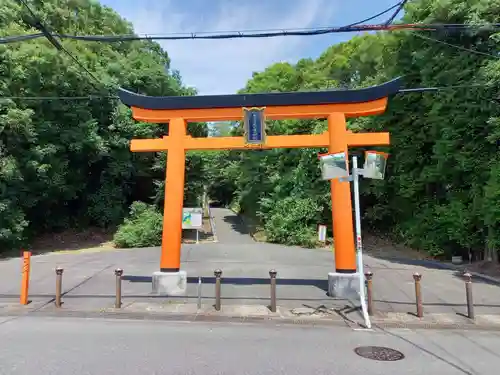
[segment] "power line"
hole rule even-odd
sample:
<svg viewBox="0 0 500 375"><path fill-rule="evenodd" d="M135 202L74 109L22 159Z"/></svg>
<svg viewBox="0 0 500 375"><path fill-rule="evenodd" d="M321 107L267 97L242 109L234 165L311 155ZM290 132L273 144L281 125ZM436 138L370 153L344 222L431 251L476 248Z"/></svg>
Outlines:
<svg viewBox="0 0 500 375"><path fill-rule="evenodd" d="M18 0L27 9L34 21L34 26L42 32L36 35L46 37L53 46L60 51L64 52L68 57L82 69L95 81L100 85L103 85L101 81L89 70L72 54L54 37L55 34L51 34L47 28L43 25L41 21L38 17L26 2L25 0ZM98 91L102 89L91 83L94 88Z"/></svg>
<svg viewBox="0 0 500 375"><path fill-rule="evenodd" d="M436 92L446 90L451 90L471 88L481 88L486 87L484 88L496 86L492 84L468 84L466 85L453 85L447 86L427 87L409 88L405 89L401 89L400 88L399 93L403 94L407 93L428 92Z"/></svg>
<svg viewBox="0 0 500 375"><path fill-rule="evenodd" d="M215 32L174 33L163 34L127 35L83 35L83 36L63 34L52 34L40 24L34 26L39 29L43 29L41 33L30 34L26 35L0 37L0 44L7 44L45 37L51 37L53 36L61 38L82 40L89 41L119 41L142 40L160 40L168 38L194 39L206 38L211 39L229 36L235 34L239 37L266 37L260 34L274 34L272 36L287 36L296 33L315 33L319 31L334 29L342 30L344 28L347 33L353 27L374 19L391 11L396 8L400 7L403 2L398 3L374 15L360 21L347 25L339 27L333 27L329 26L305 28L275 29L251 29L236 31L219 31L217 35ZM33 18L37 18L34 13L23 0L19 0L27 7ZM213 35L202 36L205 34L215 34ZM60 44L55 40L59 49ZM242 33L251 33L249 36ZM375 27L380 25L371 25Z"/></svg>
<svg viewBox="0 0 500 375"><path fill-rule="evenodd" d="M83 36L83 37L60 34L51 34L34 12L24 0L19 0L22 5L28 10L34 22L33 26L41 31L41 33L27 35L6 37L0 38L0 44L4 44L30 40L42 37L47 38L58 50L62 51L67 55L91 77L97 82L101 84L100 80L91 72L56 39L55 37L81 40L85 40L89 41L98 37L100 41L113 41L109 38L114 38L113 36ZM376 18L387 13L400 6L402 2L398 2L398 3L370 17L343 27L344 28L349 28L358 25ZM296 29L296 32L317 32L317 29ZM136 38L138 37L134 35L135 36L116 36L120 39L125 38L128 40L133 40L129 37ZM74 97L74 100L84 100L88 97ZM24 96L24 100L36 100L36 97L29 98ZM139 37L138 39L152 39L147 36L143 38ZM281 32L287 33L286 29L278 31ZM46 100L54 100L54 98L49 98L45 97ZM214 37L213 35L209 35L208 38ZM189 39L192 39L193 35L190 35ZM103 37L107 40L101 40ZM58 100L64 100L62 97ZM12 99L16 99L16 97L12 97Z"/></svg>
<svg viewBox="0 0 500 375"><path fill-rule="evenodd" d="M0 96L0 100L15 100L38 101L51 101L55 100L66 101L75 101L86 100L88 101L98 99L118 99L118 96L108 95L89 95L87 96L3 96L5 97Z"/></svg>
<svg viewBox="0 0 500 375"><path fill-rule="evenodd" d="M44 34L42 33L37 33L33 34L29 34L25 35L13 36L0 37L0 44L7 44L11 43L20 42L37 39L44 36Z"/></svg>
<svg viewBox="0 0 500 375"><path fill-rule="evenodd" d="M400 7L401 5L404 1L403 2L399 2L396 4L370 17L354 23L344 26L345 28L349 28L354 26L359 25L372 20L389 12L396 8Z"/></svg>
<svg viewBox="0 0 500 375"><path fill-rule="evenodd" d="M385 25L390 25L394 20L399 13L403 8L408 1L409 0L404 0L399 3L397 8L395 12L392 15L386 22Z"/></svg>
<svg viewBox="0 0 500 375"><path fill-rule="evenodd" d="M90 71L73 55L67 50L63 47L62 50L69 57L79 66L95 81L100 85L103 85L101 81ZM98 87L91 83L94 88L98 90L100 90L103 88Z"/></svg>
<svg viewBox="0 0 500 375"><path fill-rule="evenodd" d="M99 42L118 42L147 40L151 41L160 40L214 40L252 38L262 38L323 35L336 33L378 31L424 30L429 31L441 31L445 30L454 31L467 31L480 29L494 31L500 30L500 23L492 24L399 24L383 25L379 24L371 25L361 25L334 27L327 27L307 29L270 29L270 31L254 32L247 33L240 31L235 31L223 33L200 32L184 33L130 35L75 35L52 33L50 35L62 39L66 39ZM24 35L4 37L0 38L0 44L8 44L46 36L41 33Z"/></svg>
<svg viewBox="0 0 500 375"><path fill-rule="evenodd" d="M38 35L46 37L50 42L52 44L57 48L55 49L61 50L62 46L59 41L57 41L44 25L43 25L41 21L34 12L29 6L26 2L25 0L18 0L27 10L30 14L34 23L32 26L41 31L41 34L38 34Z"/></svg>
<svg viewBox="0 0 500 375"><path fill-rule="evenodd" d="M129 35L74 35L53 33L49 35L64 39L69 39L89 41L114 42L144 40L178 40L201 39L221 39L244 38L255 38L285 36L318 35L339 32L365 31L371 27L379 28L381 25L375 25L359 26L355 29L351 29L355 26L378 17L398 7L401 3L398 3L393 6L366 19L345 26L337 27L326 26L322 27L308 28L272 29L242 30L238 31L208 32L179 33L159 34ZM25 35L1 37L0 44L6 44L44 37L45 33L40 33Z"/></svg>
<svg viewBox="0 0 500 375"><path fill-rule="evenodd" d="M225 34L203 35L196 34L211 34L208 32L192 33L188 35L177 33L153 36L123 35L86 35L82 36L50 33L24 0L19 0L28 10L35 22L35 26L41 33L0 38L0 44L5 44L45 37L58 49L65 53L92 78L98 83L103 83L81 63L78 59L65 49L55 37L78 40L109 42L140 40L172 40L195 39L218 39L270 37L279 36L319 35L340 32L388 30L386 31L401 30L464 30L478 28L486 28L495 29L500 28L500 24L473 25L469 24L402 24L396 25L390 24L408 1L404 0L370 17L352 24L340 27L297 29L280 30L276 29L260 30L254 30L254 33L245 35L241 31L235 32L229 31ZM91 95L87 96L55 96L51 97L43 96L21 97L17 96L5 97L0 97L0 99L23 100L90 100L98 98L119 98L112 95ZM400 89L400 93L439 91L441 90L478 87L485 87L489 85L478 85L431 87ZM428 37L415 33L414 35L420 38L444 44L462 50L499 59L497 56L463 47ZM389 12L396 8L396 10L384 25L359 25L365 22L369 21Z"/></svg>
<svg viewBox="0 0 500 375"><path fill-rule="evenodd" d="M413 34L413 35L419 38L426 40L431 41L445 45L464 51L480 55L491 57L496 59L500 59L500 56L487 53L468 48L446 42L433 38L427 37L417 33Z"/></svg>

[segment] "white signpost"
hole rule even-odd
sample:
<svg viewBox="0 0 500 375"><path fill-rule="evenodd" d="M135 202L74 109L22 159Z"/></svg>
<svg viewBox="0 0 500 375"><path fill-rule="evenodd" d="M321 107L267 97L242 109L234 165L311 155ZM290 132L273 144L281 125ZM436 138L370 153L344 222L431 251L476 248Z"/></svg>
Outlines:
<svg viewBox="0 0 500 375"><path fill-rule="evenodd" d="M203 210L200 206L200 208L183 208L182 229L196 229L196 243L199 244L199 231L203 226Z"/></svg>
<svg viewBox="0 0 500 375"><path fill-rule="evenodd" d="M357 271L359 274L359 290L361 306L364 320L367 328L371 328L371 324L367 309L367 305L365 293L365 280L363 266L361 228L361 221L359 191L359 176L364 176L365 178L378 179L384 179L388 154L374 151L366 151L364 168L358 168L356 155L352 159L352 173L350 176L347 167L347 158L344 152L333 154L329 154L319 155L323 180L329 180L337 178L341 181L346 181L353 182L354 186L355 222L356 234L357 266Z"/></svg>
<svg viewBox="0 0 500 375"><path fill-rule="evenodd" d="M318 225L318 241L321 242L325 243L326 241L327 227L324 225Z"/></svg>

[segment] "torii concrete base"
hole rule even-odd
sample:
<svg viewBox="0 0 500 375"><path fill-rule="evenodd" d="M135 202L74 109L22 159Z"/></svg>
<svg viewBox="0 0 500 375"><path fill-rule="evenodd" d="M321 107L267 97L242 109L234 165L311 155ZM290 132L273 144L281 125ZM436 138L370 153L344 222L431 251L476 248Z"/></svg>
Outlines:
<svg viewBox="0 0 500 375"><path fill-rule="evenodd" d="M360 286L359 282L360 274L358 273L342 273L332 272L328 274L328 295L333 298L355 300L359 300L360 296Z"/></svg>
<svg viewBox="0 0 500 375"><path fill-rule="evenodd" d="M186 294L187 288L187 275L186 271L170 272L162 272L158 271L153 273L152 278L152 288L153 294L157 295L168 296L181 296Z"/></svg>

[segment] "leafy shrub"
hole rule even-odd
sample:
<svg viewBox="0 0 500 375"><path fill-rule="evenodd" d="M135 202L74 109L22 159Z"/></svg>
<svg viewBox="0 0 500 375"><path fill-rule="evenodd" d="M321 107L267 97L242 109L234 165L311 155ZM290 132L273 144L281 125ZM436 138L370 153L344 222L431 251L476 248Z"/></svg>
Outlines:
<svg viewBox="0 0 500 375"><path fill-rule="evenodd" d="M288 245L297 245L312 248L316 246L316 236L314 227L318 222L318 218L322 210L315 201L309 198L302 198L288 197L277 202L271 211L268 220L266 220L264 227L268 241L276 243L282 243Z"/></svg>
<svg viewBox="0 0 500 375"><path fill-rule="evenodd" d="M119 226L117 231L114 236L114 242L117 247L125 248L157 246L161 245L163 219L162 214L158 211L154 205L149 205L142 202L135 202L131 204L129 217L125 219L123 224Z"/></svg>

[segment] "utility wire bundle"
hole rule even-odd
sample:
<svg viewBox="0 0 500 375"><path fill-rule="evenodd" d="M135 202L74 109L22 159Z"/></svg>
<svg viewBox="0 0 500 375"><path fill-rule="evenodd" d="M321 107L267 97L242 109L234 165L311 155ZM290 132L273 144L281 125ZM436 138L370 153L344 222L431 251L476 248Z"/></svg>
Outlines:
<svg viewBox="0 0 500 375"><path fill-rule="evenodd" d="M46 38L55 48L67 55L99 85L94 88L104 94L74 97L3 97L3 99L48 100L91 100L97 98L115 98L116 96L108 92L98 78L91 72L73 55L62 45L58 39L64 39L94 42L109 42L107 43L143 40L183 40L202 39L209 40L243 38L266 38L284 36L305 36L322 35L335 33L369 31L399 31L403 30L422 31L443 31L456 32L485 30L492 31L500 30L500 23L486 24L393 24L394 20L408 0L403 0L392 6L370 17L348 25L339 27L322 27L306 29L294 29L280 30L274 29L246 31L231 31L220 33L207 32L189 33L182 33L163 35L75 35L52 33L41 21L30 7L25 0L17 0L27 9L32 19L30 24L41 32L24 35L0 37L0 44L9 44L42 38ZM401 93L420 92L430 91L434 92L446 89L453 89L469 87L483 87L488 85L479 85L470 86L432 87L412 88L399 90ZM414 35L420 38L444 44L462 50L498 59L500 56L493 55L434 39L415 33ZM384 23L369 25L364 23L391 12L392 12L389 18Z"/></svg>

